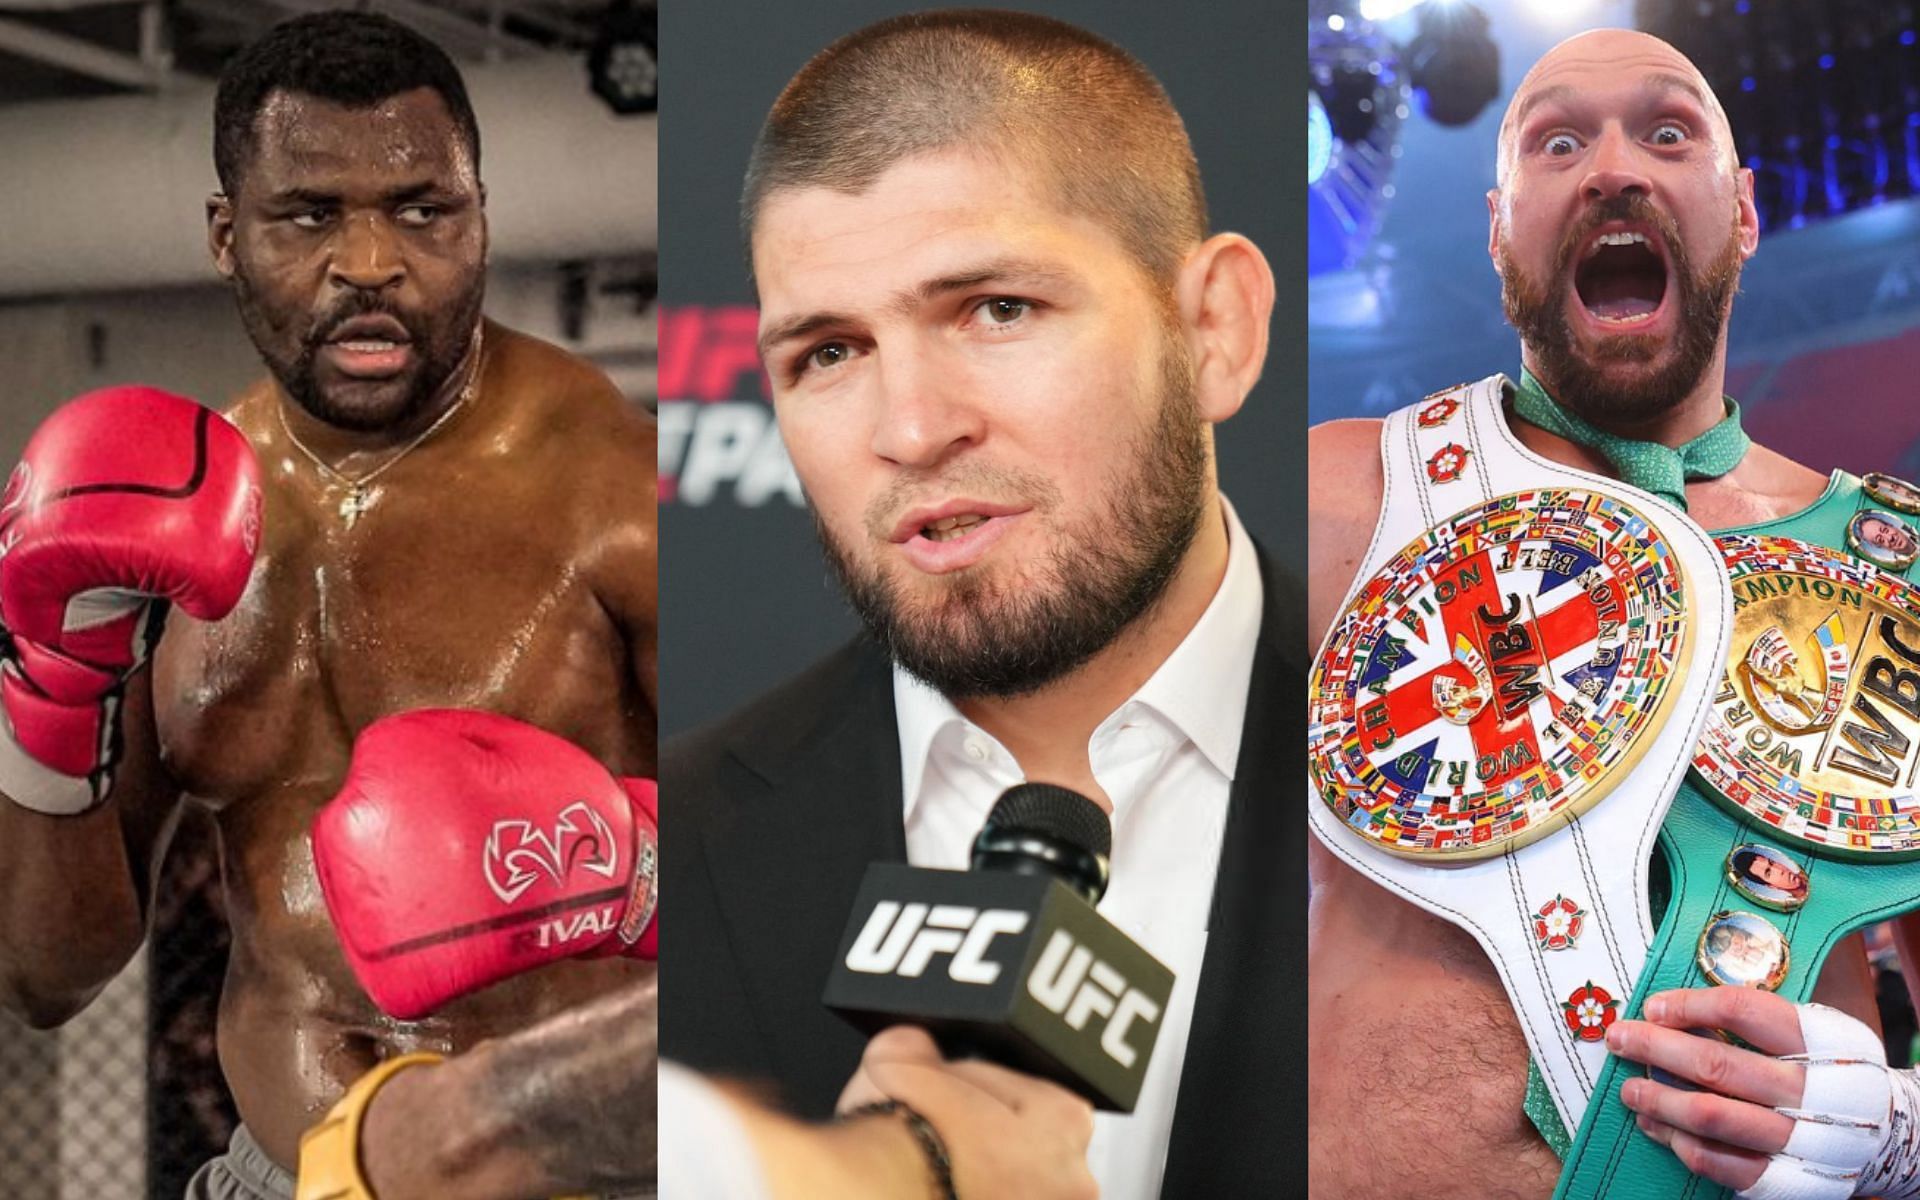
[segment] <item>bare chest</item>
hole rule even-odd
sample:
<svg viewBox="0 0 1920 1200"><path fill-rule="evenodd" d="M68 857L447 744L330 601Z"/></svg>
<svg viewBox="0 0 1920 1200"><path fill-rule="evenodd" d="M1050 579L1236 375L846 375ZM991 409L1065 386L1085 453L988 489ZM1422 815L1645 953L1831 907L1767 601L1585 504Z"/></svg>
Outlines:
<svg viewBox="0 0 1920 1200"><path fill-rule="evenodd" d="M618 711L627 650L579 564L579 549L565 544L537 511L510 512L452 495L437 505L373 514L350 530L331 510L286 513L278 536L270 535L239 608L211 625L173 614L154 656L155 714L161 749L171 773L192 795L216 807L285 786L337 786L356 732L385 714L421 707L477 707L500 711L550 727L614 762L621 747L610 714Z"/></svg>
<svg viewBox="0 0 1920 1200"><path fill-rule="evenodd" d="M1523 1111L1529 1052L1499 979L1470 936L1343 870L1337 877L1316 879L1309 954L1311 1141L1316 1147L1312 1171L1316 1194L1362 1197L1404 1195L1407 1179L1420 1179L1422 1197L1548 1196L1559 1166ZM1391 1108L1396 1137L1360 1147L1338 1136L1339 1115L1378 1110Z"/></svg>

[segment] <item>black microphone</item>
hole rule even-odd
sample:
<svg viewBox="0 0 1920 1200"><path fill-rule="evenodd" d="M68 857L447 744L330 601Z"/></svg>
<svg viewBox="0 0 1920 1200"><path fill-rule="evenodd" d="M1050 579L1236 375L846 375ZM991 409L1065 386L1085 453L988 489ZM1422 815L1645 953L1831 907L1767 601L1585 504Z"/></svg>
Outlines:
<svg viewBox="0 0 1920 1200"><path fill-rule="evenodd" d="M1052 875L1091 905L1097 905L1108 886L1112 826L1105 812L1091 800L1062 786L1031 782L1008 789L997 802L975 840L971 855L971 869Z"/></svg>
<svg viewBox="0 0 1920 1200"><path fill-rule="evenodd" d="M1103 1110L1133 1111L1173 988L1173 973L1093 909L1107 888L1111 842L1111 822L1098 805L1071 790L1047 784L1021 784L1003 793L974 842L969 872L874 863L866 873L826 988L824 1002L868 1035L893 1024L912 1023L928 1029L949 1056L977 1056L1060 1083Z"/></svg>

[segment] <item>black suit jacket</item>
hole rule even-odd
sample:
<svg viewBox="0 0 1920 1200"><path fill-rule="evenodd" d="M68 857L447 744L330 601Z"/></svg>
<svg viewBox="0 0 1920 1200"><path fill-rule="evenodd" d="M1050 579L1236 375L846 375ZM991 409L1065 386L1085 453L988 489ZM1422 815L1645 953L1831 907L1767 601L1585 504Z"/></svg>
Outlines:
<svg viewBox="0 0 1920 1200"><path fill-rule="evenodd" d="M773 1082L789 1112L825 1118L860 1058L865 1039L822 1005L821 994L864 869L872 862L905 862L901 772L890 666L883 652L863 639L845 647L729 718L667 744L662 760L663 886L661 1044L664 1055L704 1071ZM1300 815L1305 686L1302 592L1261 556L1264 609L1198 991L1162 1187L1164 1200L1242 1196L1270 1198L1305 1194L1305 824Z"/></svg>

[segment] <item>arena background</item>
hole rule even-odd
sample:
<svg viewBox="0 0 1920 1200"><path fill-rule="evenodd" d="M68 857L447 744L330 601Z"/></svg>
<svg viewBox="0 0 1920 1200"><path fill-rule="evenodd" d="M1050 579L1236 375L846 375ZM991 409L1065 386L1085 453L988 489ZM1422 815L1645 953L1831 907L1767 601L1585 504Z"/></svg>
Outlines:
<svg viewBox="0 0 1920 1200"><path fill-rule="evenodd" d="M1920 478L1920 406L1913 399L1920 344L1920 112L1920 32L1909 0L1313 0L1307 31L1313 98L1309 101L1308 302L1310 420L1379 415L1449 385L1519 368L1518 342L1502 317L1497 278L1488 258L1485 192L1494 185L1497 130L1508 99L1528 68L1553 44L1583 29L1626 26L1657 33L1694 59L1727 109L1742 162L1754 169L1763 234L1758 255L1746 266L1731 320L1728 383L1752 436L1823 472L1836 467ZM1871 934L1890 1053L1901 1063L1913 1053L1914 1018L1883 926Z"/></svg>
<svg viewBox="0 0 1920 1200"><path fill-rule="evenodd" d="M826 0L801 6L710 2L669 4L662 15L670 114L662 144L661 478L662 732L667 735L723 714L842 642L854 627L824 569L801 497L775 430L754 348L756 321L736 225L740 184L752 140L779 89L808 58L844 33L915 5L864 0ZM1303 470L1299 290L1303 269L1297 111L1281 100L1300 91L1299 4L1238 0L1197 7L1139 1L1058 0L1002 5L1061 17L1107 37L1137 55L1160 78L1187 124L1199 161L1214 229L1244 232L1263 248L1280 284L1273 343L1263 381L1218 436L1222 485L1250 529L1296 572L1304 561Z"/></svg>
<svg viewBox="0 0 1920 1200"><path fill-rule="evenodd" d="M0 342L7 362L0 392L0 460L12 463L36 423L66 397L107 384L141 381L219 404L261 371L225 290L206 262L203 201L216 185L211 163L211 81L230 52L279 19L333 5L317 0L3 0L0 20ZM653 7L594 0L382 0L365 6L391 14L435 38L461 62L480 122L493 239L487 309L498 320L562 344L600 363L637 404L654 401L655 149ZM224 1146L233 1118L213 1057L212 1013L224 967L224 931L207 821L191 814L174 848L156 901L157 929L149 947L85 1014L57 1033L36 1033L0 1015L0 1195L65 1200L177 1200L192 1168Z"/></svg>

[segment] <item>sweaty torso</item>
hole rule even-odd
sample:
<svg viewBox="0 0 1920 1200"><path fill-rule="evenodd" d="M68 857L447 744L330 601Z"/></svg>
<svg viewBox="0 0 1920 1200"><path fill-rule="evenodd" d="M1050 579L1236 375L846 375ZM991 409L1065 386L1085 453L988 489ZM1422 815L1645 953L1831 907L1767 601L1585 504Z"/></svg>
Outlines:
<svg viewBox="0 0 1920 1200"><path fill-rule="evenodd" d="M235 613L210 626L173 614L155 655L155 720L164 763L190 799L214 811L233 945L219 1019L219 1054L241 1116L274 1159L291 1167L300 1135L360 1075L381 1059L417 1049L453 1053L648 975L653 968L622 959L555 965L487 989L419 1022L395 1022L374 1009L345 964L316 881L308 834L314 815L339 789L357 731L386 714L422 707L472 707L507 713L572 739L617 774L654 774L655 719L635 664L651 660L651 630L624 599L635 585L617 576L652 560L653 443L650 425L593 372L541 344L492 328L486 377L471 407L380 478L373 504L351 528L338 516L339 489L323 487L312 464L288 443L265 386L243 398L232 414L259 450L266 494L262 547L246 594Z"/></svg>
<svg viewBox="0 0 1920 1200"><path fill-rule="evenodd" d="M1310 839L1309 977L1311 1195L1349 1200L1503 1198L1543 1200L1552 1193L1561 1165L1523 1111L1529 1052L1497 972L1470 935L1369 882ZM1351 421L1311 431L1310 536L1317 550L1310 568L1309 635L1315 649L1334 617L1374 532L1382 490L1377 421ZM1752 523L1798 512L1820 496L1824 478L1758 446L1738 468L1721 480L1688 485L1689 512L1710 529ZM1874 1010L1870 977L1856 937L1835 949L1815 997L1871 1021ZM1525 425L1516 427L1525 443L1547 457L1606 474L1608 468L1581 449ZM1393 1114L1394 1137L1375 1137L1381 1113Z"/></svg>

